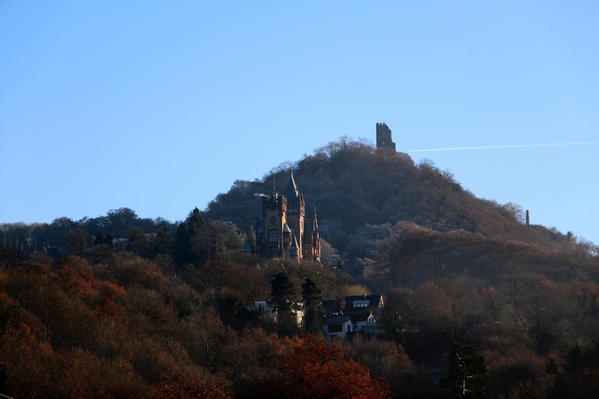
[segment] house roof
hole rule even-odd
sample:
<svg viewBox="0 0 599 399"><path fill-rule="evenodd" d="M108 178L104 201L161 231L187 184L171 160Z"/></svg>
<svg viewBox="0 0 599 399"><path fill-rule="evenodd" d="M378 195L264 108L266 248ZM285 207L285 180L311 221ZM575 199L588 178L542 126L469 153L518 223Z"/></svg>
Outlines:
<svg viewBox="0 0 599 399"><path fill-rule="evenodd" d="M373 308L377 308L383 306L383 299L382 295L363 295L361 296L347 296L345 299L346 303L346 307L353 308L352 303L355 301L369 300L369 307Z"/></svg>
<svg viewBox="0 0 599 399"><path fill-rule="evenodd" d="M342 307L341 306L340 302L335 300L322 300L321 303L323 310L324 314L331 313L336 313L340 312Z"/></svg>
<svg viewBox="0 0 599 399"><path fill-rule="evenodd" d="M324 319L324 323L327 324L339 323L343 323L351 321L351 316L347 315L334 315L330 316L326 316Z"/></svg>
<svg viewBox="0 0 599 399"><path fill-rule="evenodd" d="M351 319L353 323L362 322L366 322L371 315L372 317L372 312L368 311L369 312L361 312L355 313L351 315Z"/></svg>

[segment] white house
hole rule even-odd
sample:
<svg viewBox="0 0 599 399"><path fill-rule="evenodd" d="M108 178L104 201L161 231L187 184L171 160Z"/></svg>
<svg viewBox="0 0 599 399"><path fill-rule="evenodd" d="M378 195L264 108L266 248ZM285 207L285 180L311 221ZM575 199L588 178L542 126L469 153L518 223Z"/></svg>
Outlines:
<svg viewBox="0 0 599 399"><path fill-rule="evenodd" d="M353 327L350 315L334 315L325 317L323 323L323 327L324 331L328 338L339 336L345 336L353 331Z"/></svg>

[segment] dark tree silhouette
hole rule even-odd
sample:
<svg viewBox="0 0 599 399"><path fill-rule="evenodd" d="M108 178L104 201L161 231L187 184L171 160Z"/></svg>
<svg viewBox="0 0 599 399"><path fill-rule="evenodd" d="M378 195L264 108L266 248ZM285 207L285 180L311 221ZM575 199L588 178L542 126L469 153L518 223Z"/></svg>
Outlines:
<svg viewBox="0 0 599 399"><path fill-rule="evenodd" d="M322 301L321 291L313 281L309 278L304 281L302 288L302 296L304 307L304 327L307 332L316 332L320 330L322 323L322 314L321 299Z"/></svg>
<svg viewBox="0 0 599 399"><path fill-rule="evenodd" d="M487 377L487 371L484 359L476 350L472 345L463 345L457 342L453 342L448 359L448 375L441 380L441 385L450 389L453 396L457 398L484 398L486 393Z"/></svg>

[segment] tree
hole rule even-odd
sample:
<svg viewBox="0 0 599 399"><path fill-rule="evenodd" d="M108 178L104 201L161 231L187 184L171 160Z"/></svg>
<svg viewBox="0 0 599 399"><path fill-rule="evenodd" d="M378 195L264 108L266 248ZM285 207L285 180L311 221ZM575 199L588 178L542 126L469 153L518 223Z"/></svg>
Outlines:
<svg viewBox="0 0 599 399"><path fill-rule="evenodd" d="M295 289L289 278L286 274L281 272L276 275L271 281L272 290L270 303L277 309L277 322L280 327L280 331L285 334L293 332L296 328L295 317L293 310L295 295Z"/></svg>
<svg viewBox="0 0 599 399"><path fill-rule="evenodd" d="M173 384L167 384L155 391L154 398L159 399L226 399L230 398L220 386L203 381L187 381Z"/></svg>
<svg viewBox="0 0 599 399"><path fill-rule="evenodd" d="M240 331L249 325L257 323L260 312L249 310L238 297L231 295L227 295L217 300L217 309L220 319L234 329Z"/></svg>
<svg viewBox="0 0 599 399"><path fill-rule="evenodd" d="M111 234L107 234L105 238L105 244L106 244L111 248L113 248L113 240L114 240L112 235Z"/></svg>
<svg viewBox="0 0 599 399"><path fill-rule="evenodd" d="M189 263L193 263L197 265L203 264L207 261L224 257L225 251L229 248L241 248L241 238L237 229L233 224L225 222L215 221L210 221L206 222L198 208L195 208L189 215L185 222L179 225L175 241L177 253L177 259L180 264Z"/></svg>
<svg viewBox="0 0 599 399"><path fill-rule="evenodd" d="M177 228L175 239L175 257L176 261L180 264L185 264L191 262L190 246L189 241L189 234L186 228L185 223L180 223Z"/></svg>
<svg viewBox="0 0 599 399"><path fill-rule="evenodd" d="M139 255L147 255L147 246L145 233L142 227L133 226L130 230L128 238L127 250L134 252Z"/></svg>
<svg viewBox="0 0 599 399"><path fill-rule="evenodd" d="M168 226L162 226L156 235L155 242L155 252L159 254L172 252L175 240L173 236L171 228Z"/></svg>
<svg viewBox="0 0 599 399"><path fill-rule="evenodd" d="M65 239L68 253L77 255L82 256L87 246L87 238L86 233L83 229L79 228L75 228L70 230Z"/></svg>
<svg viewBox="0 0 599 399"><path fill-rule="evenodd" d="M23 254L19 250L14 247L10 245L5 245L0 242L0 267L12 267L20 265L25 259Z"/></svg>
<svg viewBox="0 0 599 399"><path fill-rule="evenodd" d="M128 232L132 226L136 225L139 219L136 213L132 210L128 208L121 208L117 209L109 210L107 214L108 228L116 237L123 237L127 236Z"/></svg>
<svg viewBox="0 0 599 399"><path fill-rule="evenodd" d="M100 245L105 244L105 238L101 231L98 231L95 236L94 241L94 245Z"/></svg>
<svg viewBox="0 0 599 399"><path fill-rule="evenodd" d="M291 340L291 352L282 355L276 368L278 373L266 381L261 381L254 387L255 397L268 399L275 398L302 399L341 399L358 398L381 399L390 397L390 393L385 384L372 378L367 367L351 359L336 345L327 343L312 335L306 334Z"/></svg>
<svg viewBox="0 0 599 399"><path fill-rule="evenodd" d="M203 226L205 225L205 221L201 213L197 207L192 210L192 211L189 215L186 220L187 230L190 236L200 235Z"/></svg>
<svg viewBox="0 0 599 399"><path fill-rule="evenodd" d="M487 372L484 357L478 353L474 347L470 345L462 345L458 342L454 342L448 357L448 375L441 380L441 386L450 388L452 395L457 398L465 397L470 398L481 398L485 397L487 380Z"/></svg>
<svg viewBox="0 0 599 399"><path fill-rule="evenodd" d="M302 288L302 297L304 305L304 327L306 331L314 333L320 330L322 323L321 291L313 281L309 278L304 281Z"/></svg>

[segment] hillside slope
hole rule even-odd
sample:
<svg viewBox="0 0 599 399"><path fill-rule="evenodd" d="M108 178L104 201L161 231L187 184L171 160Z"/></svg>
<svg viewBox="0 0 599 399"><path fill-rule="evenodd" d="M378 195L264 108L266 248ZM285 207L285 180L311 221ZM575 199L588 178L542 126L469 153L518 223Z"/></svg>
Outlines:
<svg viewBox="0 0 599 399"><path fill-rule="evenodd" d="M400 153L378 153L372 146L359 142L344 140L327 145L293 164L284 164L267 174L262 180L248 181L236 181L228 193L218 195L209 205L206 213L209 218L230 221L244 230L254 223L259 210L257 200L252 194L271 192L274 178L280 184L286 184L291 169L309 205L317 208L324 238L342 253L348 262L354 262L359 256L351 253L356 244L364 245L364 241L384 239L395 232L392 225L400 221L408 221L423 227L442 232L462 230L499 240L515 240L535 244L550 251L571 250L578 247L576 239L538 225L528 226L522 222L522 210L514 204L501 205L495 202L478 198L455 181L450 173L441 171L428 163L416 165L408 155Z"/></svg>

